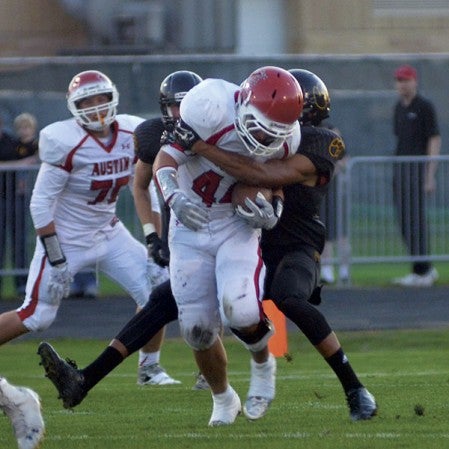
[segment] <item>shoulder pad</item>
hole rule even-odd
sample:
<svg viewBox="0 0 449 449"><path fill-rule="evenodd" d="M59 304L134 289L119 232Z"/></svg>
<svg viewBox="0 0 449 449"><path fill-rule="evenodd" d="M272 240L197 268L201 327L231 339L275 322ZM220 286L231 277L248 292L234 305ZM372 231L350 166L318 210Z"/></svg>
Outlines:
<svg viewBox="0 0 449 449"><path fill-rule="evenodd" d="M75 119L69 119L64 121L56 122L47 126L40 131L39 136L39 157L42 162L46 162L52 165L63 165L64 162L69 152L78 145L80 141L85 135L83 128L76 123Z"/></svg>
<svg viewBox="0 0 449 449"><path fill-rule="evenodd" d="M138 157L145 162L152 164L161 146L161 137L164 130L165 129L161 118L154 118L152 119L146 120L138 125L134 131L135 150Z"/></svg>
<svg viewBox="0 0 449 449"><path fill-rule="evenodd" d="M119 125L119 129L125 130L133 132L138 125L144 121L144 118L132 115L124 114L120 114L116 116L116 121L117 121Z"/></svg>
<svg viewBox="0 0 449 449"><path fill-rule="evenodd" d="M207 79L192 88L185 96L181 102L180 109L181 118L204 140L206 140L217 132L234 123L234 109L235 105L234 94L240 88L236 85L220 79ZM206 116L207 120L203 120Z"/></svg>
<svg viewBox="0 0 449 449"><path fill-rule="evenodd" d="M345 154L345 145L342 137L335 132L327 128L311 126L302 126L302 137L301 144L299 148L299 152L306 155L312 155L316 157L321 157L334 163L338 160L342 159Z"/></svg>

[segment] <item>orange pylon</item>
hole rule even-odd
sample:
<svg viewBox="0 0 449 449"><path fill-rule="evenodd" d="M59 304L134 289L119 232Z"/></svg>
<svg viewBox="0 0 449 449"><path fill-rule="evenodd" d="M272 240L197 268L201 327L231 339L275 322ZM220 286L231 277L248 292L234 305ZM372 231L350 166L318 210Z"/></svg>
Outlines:
<svg viewBox="0 0 449 449"><path fill-rule="evenodd" d="M271 353L276 357L282 357L288 353L288 342L287 331L286 318L284 314L276 307L272 300L264 300L262 304L265 313L272 322L275 328L275 332L273 336L269 339L268 346Z"/></svg>

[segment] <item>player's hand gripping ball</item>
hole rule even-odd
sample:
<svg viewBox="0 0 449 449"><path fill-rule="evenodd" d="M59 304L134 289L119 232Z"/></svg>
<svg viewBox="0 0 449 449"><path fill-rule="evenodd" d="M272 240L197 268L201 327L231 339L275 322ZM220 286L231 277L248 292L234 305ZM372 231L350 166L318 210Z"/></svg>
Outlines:
<svg viewBox="0 0 449 449"><path fill-rule="evenodd" d="M273 193L271 189L253 187L240 184L236 184L234 188L233 197L232 201L237 215L241 218L246 221L248 225L256 229L272 229L278 222L282 212L282 200L276 201L276 207L273 207Z"/></svg>
<svg viewBox="0 0 449 449"><path fill-rule="evenodd" d="M232 203L235 209L238 205L245 210L249 211L245 201L246 198L250 199L254 204L256 201L257 194L259 191L270 204L273 196L272 190L268 188L252 186L250 186L239 182L235 184L232 194Z"/></svg>

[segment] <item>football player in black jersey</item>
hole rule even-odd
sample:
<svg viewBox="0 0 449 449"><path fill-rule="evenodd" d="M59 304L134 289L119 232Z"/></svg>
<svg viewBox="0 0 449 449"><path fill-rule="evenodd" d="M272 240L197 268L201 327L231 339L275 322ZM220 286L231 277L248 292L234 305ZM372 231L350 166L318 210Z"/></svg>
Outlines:
<svg viewBox="0 0 449 449"><path fill-rule="evenodd" d="M265 286L265 297L272 299L280 310L299 328L325 359L337 376L344 389L352 421L369 419L377 413L377 406L374 397L361 383L351 366L336 336L323 315L314 305L320 303L320 257L325 243L325 227L319 218L319 209L332 178L336 162L344 156L345 146L341 137L331 130L317 126L330 114L330 100L327 88L320 78L308 70L292 69L292 73L303 89L304 107L300 119L302 136L300 145L295 156L285 161L271 160L263 164L241 155L231 154L200 141L192 146L193 151L209 159L245 184L273 187L283 185L284 197L283 211L279 223L271 230L263 230L261 242L262 256L267 268ZM254 215L256 227L264 227L260 217L272 214L271 210L260 211Z"/></svg>
<svg viewBox="0 0 449 449"><path fill-rule="evenodd" d="M153 258L155 262L162 266L168 266L168 246L160 237L161 231L158 217L155 217L152 208L149 188L152 177L152 166L162 143L166 140L170 140L176 121L179 117L179 108L181 100L190 89L202 81L201 77L192 71L176 71L167 76L161 83L159 101L161 117L149 119L143 122L136 128L134 133L136 152L138 159L135 170L134 193L134 199L136 210L143 227L144 234L149 251L149 256Z"/></svg>
<svg viewBox="0 0 449 449"><path fill-rule="evenodd" d="M340 136L328 129L316 127L329 114L330 104L328 91L322 80L312 73L305 70L294 69L290 71L300 83L304 94L304 109L300 121L302 125L302 139L296 155L284 161L272 160L265 163L258 163L250 158L221 150L200 140L193 144L193 150L217 164L244 183L263 186L284 186L284 209L278 225L270 231L263 230L262 237L263 258L267 266L266 297L272 299L283 313L297 325L333 369L341 383L345 392L352 421L369 419L377 413L377 406L374 398L361 383L352 368L337 338L324 317L311 302L319 303L320 293L318 285L320 269L320 255L325 241L325 228L318 215L319 206L328 188L328 184L333 174L335 163L344 155L344 143ZM48 343L41 343L39 352L48 377L55 385L66 408L74 407L82 401L89 390L127 357L137 350L167 323L177 318L177 308L167 282L153 290L150 300L140 313L133 317L99 357L84 369L79 370L64 361ZM270 210L260 210L254 226L263 227L263 217L274 213Z"/></svg>

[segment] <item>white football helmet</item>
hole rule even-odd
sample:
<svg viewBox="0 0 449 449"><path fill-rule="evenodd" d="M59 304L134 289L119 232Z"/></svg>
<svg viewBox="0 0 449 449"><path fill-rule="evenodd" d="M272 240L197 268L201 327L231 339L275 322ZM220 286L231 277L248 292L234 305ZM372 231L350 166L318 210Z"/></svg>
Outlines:
<svg viewBox="0 0 449 449"><path fill-rule="evenodd" d="M116 116L119 99L119 95L115 86L107 76L99 71L89 70L80 73L74 76L70 83L68 88L67 99L68 108L79 124L93 131L100 131L114 122ZM110 101L102 105L82 109L78 108L80 100L99 94L108 94L110 97ZM101 114L107 112L104 118Z"/></svg>
<svg viewBox="0 0 449 449"><path fill-rule="evenodd" d="M274 154L281 148L288 137L292 135L296 122L301 114L303 106L303 96L301 88L294 76L282 68L268 66L257 69L242 83L236 103L236 130L240 138L250 153L260 156L268 156Z"/></svg>

